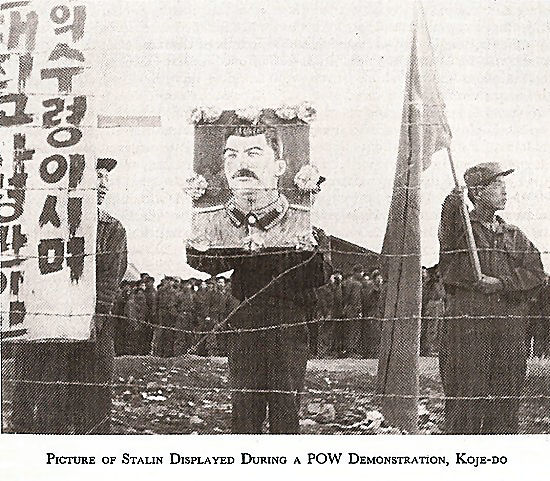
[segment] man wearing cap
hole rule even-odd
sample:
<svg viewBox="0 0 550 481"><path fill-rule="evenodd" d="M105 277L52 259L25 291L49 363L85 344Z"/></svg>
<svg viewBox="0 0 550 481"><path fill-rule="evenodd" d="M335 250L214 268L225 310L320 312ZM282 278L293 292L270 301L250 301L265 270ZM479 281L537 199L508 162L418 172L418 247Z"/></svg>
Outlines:
<svg viewBox="0 0 550 481"><path fill-rule="evenodd" d="M100 208L108 191L108 175L116 165L115 159L102 158L97 160L96 166L98 183L97 194L98 217L96 255L96 298L95 315L92 322L90 341L65 342L44 342L20 345L23 352L17 357L25 361L19 376L24 379L32 378L38 366L41 379L53 383L41 385L37 388L31 384L16 384L14 391L14 404L13 423L14 431L20 433L69 434L106 434L110 431L111 388L114 360L114 329L113 320L110 316L117 291L126 269L126 233L120 222ZM63 381L58 386L57 381Z"/></svg>
<svg viewBox="0 0 550 481"><path fill-rule="evenodd" d="M343 314L346 321L344 328L344 356L347 357L359 358L363 357L362 334L364 324L361 319L362 313L363 267L359 265L354 266L352 275L343 281L342 285L343 307Z"/></svg>
<svg viewBox="0 0 550 481"><path fill-rule="evenodd" d="M157 312L156 321L159 327L155 328L152 343L152 355L161 357L165 354L166 338L174 332L163 327L173 327L175 323L175 319L173 315L175 310L176 295L173 280L166 275L161 281L158 288L157 299Z"/></svg>
<svg viewBox="0 0 550 481"><path fill-rule="evenodd" d="M88 383L101 384L97 386L77 385L73 389L74 429L75 434L106 434L110 432L110 416L112 391L109 385L112 381L114 366L114 323L116 319L110 316L117 289L127 268L127 243L126 232L121 223L101 207L109 189L109 175L116 166L117 160L110 158L98 158L96 165L98 184L97 196L98 216L96 251L96 306L90 341L75 343L75 380Z"/></svg>
<svg viewBox="0 0 550 481"><path fill-rule="evenodd" d="M464 221L460 211L461 193L456 189L446 199L443 205L439 235L440 247L440 272L449 300L441 334L440 367L444 392L447 397L445 405L446 429L448 433L461 434L517 433L518 429L518 407L526 372L526 360L527 356L525 340L527 321L524 316L528 314L533 293L543 287L545 276L539 252L520 229L507 223L494 213L505 208L506 200L505 177L512 173L514 169L503 169L496 161L477 165L467 170L464 176L470 199L474 207L469 215L482 273L481 279L477 279L470 261Z"/></svg>

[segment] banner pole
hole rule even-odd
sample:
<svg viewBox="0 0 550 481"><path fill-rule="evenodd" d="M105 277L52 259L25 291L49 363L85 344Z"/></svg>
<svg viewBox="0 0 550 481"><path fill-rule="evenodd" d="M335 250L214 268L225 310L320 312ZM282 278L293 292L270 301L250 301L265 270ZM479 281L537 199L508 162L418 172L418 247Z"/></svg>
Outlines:
<svg viewBox="0 0 550 481"><path fill-rule="evenodd" d="M474 237L470 218L465 198L464 186L463 188L459 182L452 154L451 149L447 147L447 151L452 173L456 188L460 189L461 207L461 211L466 231L466 235L468 246L469 257L470 257L472 267L477 280L481 280L482 275L479 257Z"/></svg>

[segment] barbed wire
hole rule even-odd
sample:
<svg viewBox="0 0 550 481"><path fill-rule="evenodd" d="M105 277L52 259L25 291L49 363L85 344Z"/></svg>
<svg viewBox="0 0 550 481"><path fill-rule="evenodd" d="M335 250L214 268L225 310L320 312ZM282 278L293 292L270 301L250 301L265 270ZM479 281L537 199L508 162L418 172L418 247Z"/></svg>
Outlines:
<svg viewBox="0 0 550 481"><path fill-rule="evenodd" d="M261 289L240 303L223 319L214 325L211 331L200 331L181 329L170 326L164 326L139 319L110 313L93 315L103 316L115 319L123 319L148 325L157 329L164 329L202 336L199 340L188 348L184 356L176 358L167 369L171 370L204 342L209 335L216 334L264 331L262 330L289 328L298 325L304 325L321 322L341 322L363 320L381 321L394 320L414 320L427 319L427 316L417 316L388 318L372 316L361 318L323 318L293 323L288 323L252 328L240 328L223 331L219 328L227 323L233 315L275 284L281 278L311 261L316 254L315 250L308 258L283 272L274 278ZM316 389L292 390L234 388L223 386L199 386L167 383L162 385L166 389L176 389L198 391L209 391L234 393L238 392L245 393L297 395L316 394L335 394L337 390L320 390ZM364 394L377 398L383 398L461 400L539 399L550 399L550 395L543 394L532 396L519 395L515 396L503 395L505 396L489 395L475 396L413 395L386 393L366 392ZM127 387L148 388L148 384L130 383L117 383L69 381L48 381L8 378L4 380L9 383L37 384L42 385L74 385L117 388ZM474 318L497 319L510 319L530 317L540 319L546 319L550 316L524 316L511 314L502 316L471 316L467 315L453 316L430 316L429 319L457 319ZM109 419L109 415L88 431L93 432L96 428ZM99 303L111 306L113 304L100 301ZM81 316L93 314L77 314ZM350 395L357 395L355 391Z"/></svg>
<svg viewBox="0 0 550 481"><path fill-rule="evenodd" d="M114 383L96 382L32 380L12 378L7 378L2 381L14 384L35 384L45 386L80 386L110 388L138 388L148 390L172 390L176 389L189 391L239 393L262 394L301 395L333 395L337 394L355 396L359 393L378 398L423 399L446 400L533 400L550 400L550 394L522 395L484 395L462 396L453 396L426 394L413 395L390 393L378 393L374 391L360 391L348 388L337 388L330 390L324 390L309 388L302 390L257 389L245 388L234 388L219 385L213 386L202 386L167 383L151 387L151 383Z"/></svg>
<svg viewBox="0 0 550 481"><path fill-rule="evenodd" d="M6 188L0 188L0 191L67 191L67 193L71 193L75 191L96 191L99 189L96 187L76 187L72 188L64 187L27 187L23 188L17 187L10 187Z"/></svg>
<svg viewBox="0 0 550 481"><path fill-rule="evenodd" d="M230 318L242 308L250 303L250 302L261 294L265 292L287 274L303 266L312 261L316 254L315 252L312 255L301 262L289 268L272 278L273 279L252 295L247 297L236 306L227 316L227 317L213 326L213 331L217 331L221 327L227 323ZM198 348L202 343L206 341L210 333L203 335L196 343L187 350L187 354Z"/></svg>
<svg viewBox="0 0 550 481"><path fill-rule="evenodd" d="M550 320L550 315L470 315L466 314L453 316L442 315L438 316L423 316L379 317L375 316L355 317L336 317L318 318L290 323L284 323L248 328L233 327L226 330L210 330L206 331L186 329L154 323L145 320L118 314L107 313L103 314L91 313L62 314L56 313L0 310L0 313L24 314L33 316L56 317L101 317L126 321L136 324L141 324L152 328L176 333L200 335L223 334L234 334L284 329L313 324L321 324L327 322L337 323L342 322L370 321L381 322L410 321L416 320L427 321L434 320L438 321L451 320L457 321L466 320L510 320L514 319L537 320ZM171 313L170 316L188 321L193 316L193 312L182 313ZM228 323L232 313L219 322L220 326Z"/></svg>
<svg viewBox="0 0 550 481"><path fill-rule="evenodd" d="M306 253L313 252L322 254L326 253L367 257L389 258L416 257L420 257L422 253L405 253L395 254L391 253L363 252L351 251L325 248L313 250L308 250L289 247L274 247L275 251L257 251L241 252L239 248L231 248L237 251L236 253L226 252L217 255L200 252L191 254L191 256L199 256L203 258L221 259L228 258L226 259L281 255L295 253ZM495 252L515 254L533 254L550 255L550 251L516 250L510 250L502 248L476 248L477 252ZM127 254L131 252L127 249L123 250L110 250L90 252L86 252L74 255L74 257L90 257L111 254ZM15 258L22 260L39 259L43 258L48 259L53 256L41 255L16 256L13 254L6 254L5 252L0 255L0 261ZM441 251L440 253L445 255L465 253L470 253L469 249L465 248L461 249L457 249ZM180 242L193 241L194 239L187 239L183 238ZM169 254L172 252L165 252L164 253Z"/></svg>
<svg viewBox="0 0 550 481"><path fill-rule="evenodd" d="M45 190L63 190L72 191L74 188L65 187L37 188L27 186L23 187L8 186L0 188L0 190L11 191L22 191ZM279 191L285 191L297 193L303 197L307 197L311 193L301 193L296 187L280 187L271 190ZM187 200L189 197L185 192L188 188L183 186L178 189L174 189L162 186L154 186L155 190L166 191L170 190L184 193ZM416 190L422 187L419 186L397 186L396 190ZM224 188L219 190L230 192L242 190L248 190L244 188ZM98 187L91 187L87 190L98 190ZM198 214L202 213L200 210L204 207L196 207L199 211ZM123 190L134 190L132 187L128 187ZM227 198L232 197L229 193ZM291 206L296 203L291 202ZM220 208L224 204L219 204ZM216 203L213 207L218 206ZM269 190L271 189L261 189L264 190ZM266 208L262 208L263 211Z"/></svg>

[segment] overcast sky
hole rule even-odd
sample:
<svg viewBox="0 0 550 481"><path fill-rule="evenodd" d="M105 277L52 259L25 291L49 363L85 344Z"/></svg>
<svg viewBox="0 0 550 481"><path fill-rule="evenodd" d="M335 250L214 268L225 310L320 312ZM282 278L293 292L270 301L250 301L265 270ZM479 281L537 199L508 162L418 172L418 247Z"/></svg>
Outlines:
<svg viewBox="0 0 550 481"><path fill-rule="evenodd" d="M190 202L182 192L183 181L192 169L193 130L187 119L189 110L198 104L232 108L250 105L273 106L310 100L319 112L311 130L311 158L327 179L314 210L314 222L330 233L379 252L384 235L396 160L413 5L402 0L378 2L352 1L244 1L100 0L94 3L99 14L96 57L101 77L97 107L102 114L162 115L162 129L102 129L98 154L118 157L119 161L106 208L123 222L128 232L130 262L156 275L181 274L184 266L184 240L189 236ZM550 1L451 1L425 0L424 7L436 55L441 89L453 135L453 152L460 171L478 162L499 161L518 170L508 178L509 199L504 218L520 226L542 251L550 251L548 200L547 156L550 151L550 93L547 86L550 75ZM446 154L438 153L423 180L422 231L424 265L437 263L437 226L441 201L453 185ZM544 255L546 267L550 270L550 256Z"/></svg>

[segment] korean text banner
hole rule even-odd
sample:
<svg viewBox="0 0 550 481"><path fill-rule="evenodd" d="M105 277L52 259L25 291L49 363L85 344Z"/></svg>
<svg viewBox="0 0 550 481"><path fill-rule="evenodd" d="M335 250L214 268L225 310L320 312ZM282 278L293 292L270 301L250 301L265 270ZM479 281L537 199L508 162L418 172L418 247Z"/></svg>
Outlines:
<svg viewBox="0 0 550 481"><path fill-rule="evenodd" d="M0 241L1 253L0 296L2 339L88 339L95 305L95 256L97 219L95 157L92 146L96 114L93 108L93 70L90 60L89 24L91 19L90 2L54 1L34 1L0 2Z"/></svg>

